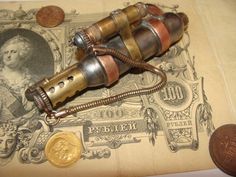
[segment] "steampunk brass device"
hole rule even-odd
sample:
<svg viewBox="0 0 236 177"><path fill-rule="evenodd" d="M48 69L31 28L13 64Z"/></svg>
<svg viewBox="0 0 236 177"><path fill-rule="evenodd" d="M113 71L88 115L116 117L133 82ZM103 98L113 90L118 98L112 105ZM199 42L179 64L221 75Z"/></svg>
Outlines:
<svg viewBox="0 0 236 177"><path fill-rule="evenodd" d="M110 103L136 95L152 93L162 88L166 82L166 76L163 71L143 61L166 52L165 51L173 44L180 40L188 24L188 17L183 13L164 13L156 6L151 4L137 3L137 4L129 6L121 10L117 10L113 12L107 17L78 32L74 35L73 44L78 47L79 55L82 59L77 63L49 78L46 78L32 86L26 90L26 96L29 101L34 101L39 110L47 113L46 122L53 118L57 120L79 111L102 105L110 104ZM130 91L100 100L92 101L88 103L72 107L58 111L54 111L60 104L65 102L68 98L72 97L86 88L102 86L102 85L109 86L119 80L119 76L127 72L132 67L138 67L150 71L159 76L160 80L158 84L152 87L143 89Z"/></svg>

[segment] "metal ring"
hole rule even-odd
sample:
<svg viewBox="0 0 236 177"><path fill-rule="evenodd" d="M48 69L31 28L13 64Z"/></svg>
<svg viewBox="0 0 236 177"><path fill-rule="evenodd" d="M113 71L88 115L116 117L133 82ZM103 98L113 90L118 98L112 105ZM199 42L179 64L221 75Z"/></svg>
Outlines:
<svg viewBox="0 0 236 177"><path fill-rule="evenodd" d="M120 76L119 69L116 63L111 55L103 55L101 56L97 56L97 57L104 69L106 73L106 86L110 86L113 83L119 79L119 74Z"/></svg>
<svg viewBox="0 0 236 177"><path fill-rule="evenodd" d="M38 101L42 104L39 106L41 106L44 111L45 109L45 112L51 112L52 110L53 109L49 99L48 98L48 97L45 93L41 87L37 87L36 89L38 94L39 94Z"/></svg>
<svg viewBox="0 0 236 177"><path fill-rule="evenodd" d="M158 36L161 42L161 53L165 52L169 47L170 47L171 43L170 35L167 28L166 27L163 22L157 19L152 19L154 18L147 20L147 24L148 22L152 27L155 32Z"/></svg>
<svg viewBox="0 0 236 177"><path fill-rule="evenodd" d="M54 126L58 124L60 122L60 118L54 118L54 122L52 122L52 117L47 114L46 114L44 118L44 123L45 121L46 125L50 126Z"/></svg>

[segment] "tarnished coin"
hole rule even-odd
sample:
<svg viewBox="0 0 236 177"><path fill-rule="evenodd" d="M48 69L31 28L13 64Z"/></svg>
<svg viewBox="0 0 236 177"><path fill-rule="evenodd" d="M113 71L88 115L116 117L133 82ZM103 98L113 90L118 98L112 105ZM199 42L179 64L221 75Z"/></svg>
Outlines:
<svg viewBox="0 0 236 177"><path fill-rule="evenodd" d="M50 28L55 27L62 23L64 20L65 14L63 10L59 7L58 6L54 6L50 5L52 6L46 6L41 8L36 14L36 20L38 24L44 27L46 27Z"/></svg>
<svg viewBox="0 0 236 177"><path fill-rule="evenodd" d="M45 148L45 154L49 162L58 167L67 167L73 164L80 159L81 154L82 150L82 145L80 139L72 132L60 132L55 134L48 140L48 141Z"/></svg>
<svg viewBox="0 0 236 177"><path fill-rule="evenodd" d="M234 124L228 124L220 127L215 130L210 139L209 148L210 154L212 159L218 168L225 172L226 173L233 176L236 176L236 125Z"/></svg>

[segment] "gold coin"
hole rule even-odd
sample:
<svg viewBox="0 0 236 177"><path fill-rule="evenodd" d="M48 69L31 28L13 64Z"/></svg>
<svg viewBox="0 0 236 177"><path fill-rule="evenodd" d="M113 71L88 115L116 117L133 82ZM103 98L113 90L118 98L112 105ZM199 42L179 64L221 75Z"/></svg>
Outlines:
<svg viewBox="0 0 236 177"><path fill-rule="evenodd" d="M58 167L67 167L73 164L79 160L81 155L82 147L82 145L80 139L72 132L61 132L54 134L48 141L45 147L45 154L49 162L54 165Z"/></svg>

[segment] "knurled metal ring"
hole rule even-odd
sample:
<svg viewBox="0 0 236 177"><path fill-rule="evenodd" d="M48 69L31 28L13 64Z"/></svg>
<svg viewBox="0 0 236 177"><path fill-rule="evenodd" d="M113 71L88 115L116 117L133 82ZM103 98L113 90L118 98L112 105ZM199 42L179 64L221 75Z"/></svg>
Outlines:
<svg viewBox="0 0 236 177"><path fill-rule="evenodd" d="M49 99L48 98L44 91L39 87L36 88L36 89L42 101L40 101L40 104L45 111L47 112L51 112L52 110L53 109ZM39 103L39 100L38 101Z"/></svg>
<svg viewBox="0 0 236 177"><path fill-rule="evenodd" d="M78 42L80 42L80 46L76 45L79 47L81 47L85 50L87 50L90 49L93 45L93 44L89 37L84 30L81 30L75 34L78 35L80 37L81 41Z"/></svg>

